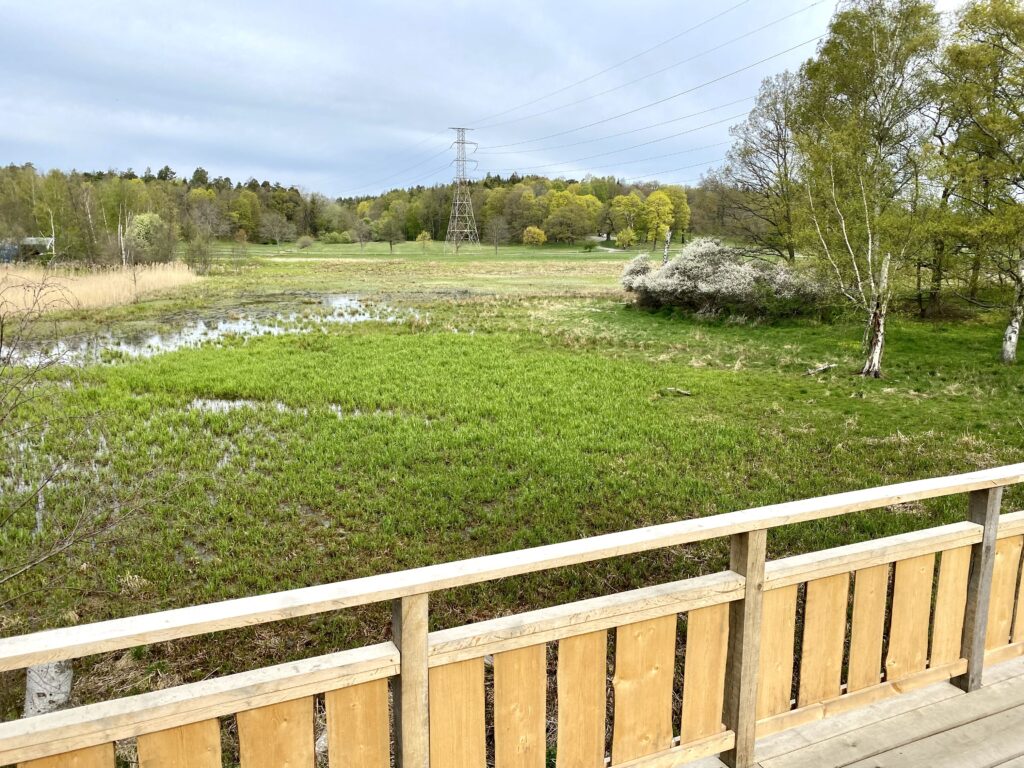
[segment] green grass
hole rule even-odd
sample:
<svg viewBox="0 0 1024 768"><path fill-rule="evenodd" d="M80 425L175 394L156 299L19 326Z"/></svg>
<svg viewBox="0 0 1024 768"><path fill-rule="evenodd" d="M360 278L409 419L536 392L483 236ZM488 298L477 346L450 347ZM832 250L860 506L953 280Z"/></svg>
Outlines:
<svg viewBox="0 0 1024 768"><path fill-rule="evenodd" d="M141 486L145 505L109 539L54 561L0 594L2 635L355 577L832 492L1021 461L1024 444L1021 371L997 363L1000 317L980 316L968 322L933 324L893 318L883 381L857 378L860 330L856 324L752 324L702 320L634 309L616 288L622 257L562 253L536 260L509 248L497 261L483 257L340 258L294 263L260 258L221 264L201 286L129 307L65 317L70 328L165 327L199 313L301 301L311 292L357 293L369 300L418 309L421 320L340 327L309 334L242 340L82 371L71 388L53 387L32 418L60 415L29 453L41 465L67 448L77 468L49 491L46 506L61 515ZM146 648L81 674L79 697L124 693L370 642L386 637L387 607L382 606ZM711 543L452 591L433 597L432 622L437 627L719 569L727 562L724 542ZM772 557L959 520L966 500L954 497L783 529L768 538ZM20 534L4 541L3 558L18 558L32 549L28 511ZM228 413L208 413L189 407L197 398L252 401ZM822 361L839 365L824 376L806 377L803 370ZM666 386L690 390L693 397L662 397ZM81 424L103 425L105 447L93 428L75 436ZM1021 508L1022 494L1011 490L1006 505ZM9 715L18 704L14 694L0 702Z"/></svg>

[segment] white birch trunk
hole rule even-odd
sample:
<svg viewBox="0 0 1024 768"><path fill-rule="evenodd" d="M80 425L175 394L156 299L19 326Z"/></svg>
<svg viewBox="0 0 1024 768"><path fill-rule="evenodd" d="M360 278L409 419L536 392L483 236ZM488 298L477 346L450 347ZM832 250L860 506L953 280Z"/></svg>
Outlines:
<svg viewBox="0 0 1024 768"><path fill-rule="evenodd" d="M1024 280L1018 282L1009 322L1003 336L1002 351L1002 362L1009 364L1015 363L1020 330L1024 316Z"/></svg>
<svg viewBox="0 0 1024 768"><path fill-rule="evenodd" d="M867 355L861 375L876 378L881 378L882 372L882 360L884 349L886 324L889 296L889 273L891 265L891 254L887 253L883 258L877 280L872 276L873 293L869 313L868 322L865 332L865 348Z"/></svg>
<svg viewBox="0 0 1024 768"><path fill-rule="evenodd" d="M878 306L870 315L868 324L867 355L861 375L880 379L882 371L882 358L884 349L885 335L886 312L884 306Z"/></svg>
<svg viewBox="0 0 1024 768"><path fill-rule="evenodd" d="M55 711L67 704L71 695L73 676L71 661L58 661L45 663L30 667L26 671L26 690L23 717L30 717Z"/></svg>

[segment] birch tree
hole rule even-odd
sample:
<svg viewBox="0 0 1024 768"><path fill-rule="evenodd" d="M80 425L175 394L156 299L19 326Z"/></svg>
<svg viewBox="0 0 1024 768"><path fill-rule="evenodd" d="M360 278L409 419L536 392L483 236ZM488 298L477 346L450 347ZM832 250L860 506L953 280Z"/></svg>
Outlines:
<svg viewBox="0 0 1024 768"><path fill-rule="evenodd" d="M730 228L753 243L757 250L783 258L792 263L796 255L796 210L800 204L800 189L797 177L797 149L793 129L798 80L792 73L785 72L763 81L755 106L743 122L730 130L735 142L728 155L721 177L728 189L726 201Z"/></svg>
<svg viewBox="0 0 1024 768"><path fill-rule="evenodd" d="M855 0L841 6L817 55L802 68L797 138L803 161L804 186L810 222L807 247L821 256L840 293L865 316L863 343L865 359L861 375L881 377L887 318L892 294L892 270L906 257L922 222L918 210L921 152L928 128L922 116L929 66L939 41L939 16L927 0Z"/></svg>
<svg viewBox="0 0 1024 768"><path fill-rule="evenodd" d="M960 123L956 172L964 179L959 198L973 214L968 234L980 263L984 261L1010 284L1012 295L1001 351L1003 362L1015 363L1021 326L1024 321L1024 6L1017 0L974 0L961 13L956 30L942 60L946 98L951 112Z"/></svg>

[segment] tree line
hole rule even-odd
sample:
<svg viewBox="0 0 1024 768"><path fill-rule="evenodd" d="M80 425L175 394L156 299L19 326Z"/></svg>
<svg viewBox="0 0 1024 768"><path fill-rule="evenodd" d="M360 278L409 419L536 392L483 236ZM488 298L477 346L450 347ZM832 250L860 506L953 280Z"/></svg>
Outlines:
<svg viewBox="0 0 1024 768"><path fill-rule="evenodd" d="M707 175L691 193L695 228L743 241L751 254L795 262L801 254L814 259L841 296L865 318L865 375L880 376L887 317L895 285L911 286L921 316L941 316L952 299L1009 310L1001 354L1005 362L1014 362L1024 307L1024 5L1018 0L972 0L946 26L930 0L852 0L841 4L817 53L797 71L766 79L748 119L733 130L735 142L723 167Z"/></svg>
<svg viewBox="0 0 1024 768"><path fill-rule="evenodd" d="M396 189L380 195L335 199L256 179L237 184L224 177L211 178L202 167L184 179L168 167L139 176L133 171L82 172L53 170L43 173L30 164L0 168L0 240L16 241L24 237L42 235L54 238L56 256L93 263L125 261L125 247L133 247L133 258L150 261L170 258L181 241L190 257L207 255L213 239L230 239L240 243L282 243L309 236L333 243L388 242L443 240L446 235L453 193L452 184ZM615 178L556 179L491 175L471 184L471 195L482 240L495 246L507 243L575 243L598 231L626 246L662 241L672 232L681 239L689 225L690 212L684 187L626 183Z"/></svg>

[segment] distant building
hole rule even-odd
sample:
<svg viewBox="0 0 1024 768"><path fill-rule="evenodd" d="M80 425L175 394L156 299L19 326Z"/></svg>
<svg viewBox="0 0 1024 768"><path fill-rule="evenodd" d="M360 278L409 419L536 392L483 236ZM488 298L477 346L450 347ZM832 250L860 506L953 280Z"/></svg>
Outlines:
<svg viewBox="0 0 1024 768"><path fill-rule="evenodd" d="M19 245L20 255L21 258L44 255L53 252L54 244L54 237L26 237L21 240Z"/></svg>

